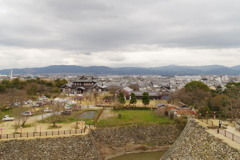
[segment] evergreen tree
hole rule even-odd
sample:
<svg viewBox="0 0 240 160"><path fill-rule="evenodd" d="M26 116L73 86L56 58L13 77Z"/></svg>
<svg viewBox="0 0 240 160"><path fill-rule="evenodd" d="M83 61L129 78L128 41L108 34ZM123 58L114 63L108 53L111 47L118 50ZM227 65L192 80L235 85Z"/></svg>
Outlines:
<svg viewBox="0 0 240 160"><path fill-rule="evenodd" d="M123 92L120 92L118 96L118 102L122 104L126 103L125 102L125 100Z"/></svg>
<svg viewBox="0 0 240 160"><path fill-rule="evenodd" d="M37 84L32 84L31 86L27 88L27 94L32 96L37 94L38 90L38 88Z"/></svg>
<svg viewBox="0 0 240 160"><path fill-rule="evenodd" d="M186 84L184 87L187 92L193 92L197 90L201 90L207 92L211 91L210 90L208 86L202 82L198 81L191 81L191 82Z"/></svg>
<svg viewBox="0 0 240 160"><path fill-rule="evenodd" d="M0 84L0 93L4 93L6 91L6 87L4 85Z"/></svg>
<svg viewBox="0 0 240 160"><path fill-rule="evenodd" d="M150 102L150 100L148 92L145 92L141 95L143 95L142 98L142 102L145 106L149 104Z"/></svg>
<svg viewBox="0 0 240 160"><path fill-rule="evenodd" d="M137 101L136 97L134 93L131 93L131 97L130 104L135 104Z"/></svg>

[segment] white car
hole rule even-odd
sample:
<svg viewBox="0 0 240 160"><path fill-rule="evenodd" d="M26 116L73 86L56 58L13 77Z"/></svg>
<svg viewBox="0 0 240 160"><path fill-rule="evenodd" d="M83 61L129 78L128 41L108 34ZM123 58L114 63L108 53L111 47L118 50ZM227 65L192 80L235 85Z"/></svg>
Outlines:
<svg viewBox="0 0 240 160"><path fill-rule="evenodd" d="M54 111L47 108L45 108L44 111L46 113L52 112Z"/></svg>
<svg viewBox="0 0 240 160"><path fill-rule="evenodd" d="M72 107L67 106L63 107L68 110L68 109L72 109Z"/></svg>
<svg viewBox="0 0 240 160"><path fill-rule="evenodd" d="M2 121L13 121L14 119L14 117L9 117L9 115L5 115L2 119Z"/></svg>
<svg viewBox="0 0 240 160"><path fill-rule="evenodd" d="M33 116L33 112L29 111L27 111L20 114L23 116Z"/></svg>

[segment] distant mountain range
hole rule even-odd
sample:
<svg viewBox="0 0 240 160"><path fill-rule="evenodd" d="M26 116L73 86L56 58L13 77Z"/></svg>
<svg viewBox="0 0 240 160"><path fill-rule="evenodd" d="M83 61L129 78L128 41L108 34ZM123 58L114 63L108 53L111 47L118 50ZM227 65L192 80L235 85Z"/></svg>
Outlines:
<svg viewBox="0 0 240 160"><path fill-rule="evenodd" d="M14 74L39 74L60 73L69 73L90 74L105 74L126 75L161 75L165 76L178 75L240 75L240 65L232 67L228 67L220 65L197 66L181 66L173 65L157 67L144 68L138 67L126 67L112 68L104 66L93 66L87 67L72 65L54 65L50 66L37 68L9 69L6 69L0 70L1 75L2 74L9 74L12 69Z"/></svg>

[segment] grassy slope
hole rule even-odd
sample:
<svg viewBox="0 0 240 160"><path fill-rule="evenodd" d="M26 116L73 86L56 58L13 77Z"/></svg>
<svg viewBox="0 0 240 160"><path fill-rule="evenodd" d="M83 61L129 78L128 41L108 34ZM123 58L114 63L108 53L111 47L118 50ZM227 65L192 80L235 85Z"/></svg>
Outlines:
<svg viewBox="0 0 240 160"><path fill-rule="evenodd" d="M155 111L147 110L123 110L121 111L113 111L117 115L119 116L112 117L105 119L100 120L98 124L97 123L97 127L106 127L121 126L125 126L134 124L137 125L145 125L164 124L170 124L174 123L174 121L166 117L162 117L158 116L153 112Z"/></svg>

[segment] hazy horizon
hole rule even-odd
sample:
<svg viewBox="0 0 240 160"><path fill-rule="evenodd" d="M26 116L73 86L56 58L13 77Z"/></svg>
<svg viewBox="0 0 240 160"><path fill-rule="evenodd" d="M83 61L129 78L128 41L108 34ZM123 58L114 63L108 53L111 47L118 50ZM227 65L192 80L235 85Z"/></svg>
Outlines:
<svg viewBox="0 0 240 160"><path fill-rule="evenodd" d="M221 66L228 67L230 68L235 66L229 66L231 67L227 66L215 64L211 65L204 65L200 66L199 64L199 66L189 65L190 66L184 65L175 65L171 64L169 65L162 66L150 67L135 67L138 68L155 68L160 67L173 66L177 66L186 67L184 66L189 67L197 67L212 66ZM60 64L58 65L51 65L40 67L31 67L15 68L6 68L0 69L0 70L11 69L20 69L35 68L40 68L54 66L62 66L65 64ZM93 66L95 65L89 66L73 65L64 65L67 66L73 66L88 67L102 67L117 68L123 68L128 66L117 67L103 66L104 65L99 66L101 65L96 66L98 65ZM234 65L236 66L240 66L240 65ZM133 68L136 66L132 66Z"/></svg>

